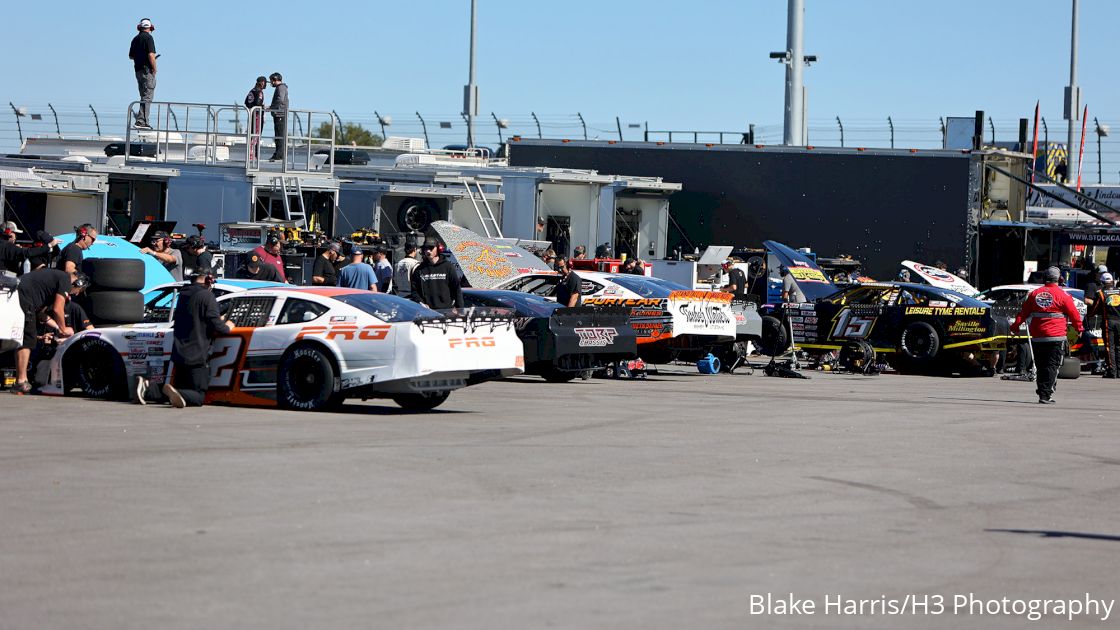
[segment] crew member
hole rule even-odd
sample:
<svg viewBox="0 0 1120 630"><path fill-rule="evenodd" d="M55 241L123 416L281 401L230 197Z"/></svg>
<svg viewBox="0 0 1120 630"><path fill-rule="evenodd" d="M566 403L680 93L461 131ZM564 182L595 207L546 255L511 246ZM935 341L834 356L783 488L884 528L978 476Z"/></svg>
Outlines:
<svg viewBox="0 0 1120 630"><path fill-rule="evenodd" d="M74 331L66 322L66 314L65 310L68 296L80 292L83 287L74 287L77 275L54 269L44 269L24 274L20 280L18 291L20 306L24 313L23 339L16 356L17 381L11 392L17 394L25 394L30 392L32 387L28 380L28 366L31 353L38 341L38 312L45 308L49 317L53 319L58 329L57 336L63 338L71 336Z"/></svg>
<svg viewBox="0 0 1120 630"><path fill-rule="evenodd" d="M141 249L141 253L153 256L172 276L178 282L183 282L183 262L182 253L171 246L172 241L167 232L157 231L149 238L149 246Z"/></svg>
<svg viewBox="0 0 1120 630"><path fill-rule="evenodd" d="M270 157L270 161L284 160L286 156L286 123L289 106L288 87L283 81L282 74L275 72L270 75L269 79L274 91L272 100L269 108L273 117L275 142L274 154Z"/></svg>
<svg viewBox="0 0 1120 630"><path fill-rule="evenodd" d="M373 250L373 267L378 280L378 292L384 293L388 293L393 280L394 270L387 258L387 252L383 246L375 246Z"/></svg>
<svg viewBox="0 0 1120 630"><path fill-rule="evenodd" d="M1083 323L1071 296L1057 284L1062 274L1058 267L1047 267L1043 277L1045 284L1030 293L1011 326L1011 330L1017 330L1026 321L1028 325L1037 373L1037 392L1040 404L1054 404L1053 396L1056 386L1057 375L1064 359L1067 335L1067 318L1080 334L1083 330Z"/></svg>
<svg viewBox="0 0 1120 630"><path fill-rule="evenodd" d="M728 278L728 284L722 287L723 291L731 293L734 300L745 300L747 296L747 283L745 273L739 268L734 265L734 259L729 259L724 261L722 267Z"/></svg>
<svg viewBox="0 0 1120 630"><path fill-rule="evenodd" d="M192 277L196 268L213 269L213 254L208 251L205 241L199 235L192 235L186 239L186 241L180 252L182 260L182 268L184 278Z"/></svg>
<svg viewBox="0 0 1120 630"><path fill-rule="evenodd" d="M354 245L351 250L351 262L338 273L337 286L378 292L378 278L372 266L363 262L364 252L359 246Z"/></svg>
<svg viewBox="0 0 1120 630"><path fill-rule="evenodd" d="M587 258L586 251L586 247L583 245L577 245L574 250L574 254L572 258L578 260L583 260Z"/></svg>
<svg viewBox="0 0 1120 630"><path fill-rule="evenodd" d="M767 270L765 259L757 258L757 266L752 268L750 283L748 292L755 303L760 305L766 303L768 298L768 290L769 276Z"/></svg>
<svg viewBox="0 0 1120 630"><path fill-rule="evenodd" d="M20 276L24 270L24 262L31 260L35 260L48 255L53 247L58 244L58 240L52 239L47 243L40 243L28 248L23 248L16 244L17 235L23 233L14 222L8 221L3 224L0 234L0 265L5 270ZM35 270L34 264L31 270Z"/></svg>
<svg viewBox="0 0 1120 630"><path fill-rule="evenodd" d="M246 108L252 112L250 123L251 137L249 161L257 159L262 125L263 111L265 100L264 91L268 83L264 76L258 76L254 86L248 93L244 102ZM255 112L253 108L259 108Z"/></svg>
<svg viewBox="0 0 1120 630"><path fill-rule="evenodd" d="M779 270L782 280L782 285L781 298L784 303L804 303L807 301L804 294L797 284L789 268L783 265Z"/></svg>
<svg viewBox="0 0 1120 630"><path fill-rule="evenodd" d="M394 268L393 286L395 294L401 297L410 298L412 289L412 278L416 268L421 263L418 259L419 249L414 241L410 240L405 244L405 255L401 260L397 262Z"/></svg>
<svg viewBox="0 0 1120 630"><path fill-rule="evenodd" d="M433 238L427 238L421 249L423 259L416 268L412 278L412 292L411 299L434 309L464 308L464 301L458 269L455 265L440 254L438 241Z"/></svg>
<svg viewBox="0 0 1120 630"><path fill-rule="evenodd" d="M264 244L256 248L251 252L257 255L263 264L270 265L274 267L281 282L287 282L284 264L281 254L281 250L282 246L280 238L276 233L269 233Z"/></svg>
<svg viewBox="0 0 1120 630"><path fill-rule="evenodd" d="M172 371L170 381L163 384L162 391L173 407L201 406L204 402L210 379L209 359L211 342L214 338L232 331L230 323L221 317L218 304L212 292L214 277L210 269L196 268L193 282L180 291L173 318ZM138 379L146 387L146 381ZM144 402L142 395L138 401Z"/></svg>
<svg viewBox="0 0 1120 630"><path fill-rule="evenodd" d="M1102 320L1101 327L1103 336L1106 367L1104 378L1120 378L1120 369L1118 349L1120 345L1120 289L1116 289L1116 284L1111 273L1106 272L1099 275L1099 279L1103 286L1097 292L1093 304L1088 313L1089 317L1100 316Z"/></svg>
<svg viewBox="0 0 1120 630"><path fill-rule="evenodd" d="M151 34L155 29L154 25L149 18L143 18L137 25L138 34L132 39L129 52L129 57L134 63L135 77L137 81L140 100L139 111L134 122L134 127L150 129L149 118L150 105L154 97L154 92L156 85L157 57L154 40Z"/></svg>
<svg viewBox="0 0 1120 630"><path fill-rule="evenodd" d="M564 307L572 307L579 306L581 301L581 286L582 282L578 275L571 270L567 257L563 256L557 256L555 269L560 275L560 281L556 287L555 294L556 302Z"/></svg>
<svg viewBox="0 0 1120 630"><path fill-rule="evenodd" d="M278 274L274 266L264 262L258 254L254 251L246 260L243 268L239 270L237 275L239 279L243 279L273 282L283 282L283 280Z"/></svg>
<svg viewBox="0 0 1120 630"><path fill-rule="evenodd" d="M337 272L335 266L336 261L340 258L340 245L336 242L332 242L324 249L323 253L316 257L312 273L312 284L319 286L337 286Z"/></svg>
<svg viewBox="0 0 1120 630"><path fill-rule="evenodd" d="M84 251L90 247L96 240L97 232L92 225L87 223L75 228L75 239L62 250L57 266L59 270L73 274L81 272L84 258Z"/></svg>
<svg viewBox="0 0 1120 630"><path fill-rule="evenodd" d="M46 385L50 380L50 363L56 352L61 329L51 315L52 306L41 308L37 318L39 325L37 332L38 342L30 357L29 364L29 380L34 388ZM84 309L71 297L89 286L89 278L82 274L78 274L73 281L71 291L67 296L65 311L65 322L75 333L95 329Z"/></svg>

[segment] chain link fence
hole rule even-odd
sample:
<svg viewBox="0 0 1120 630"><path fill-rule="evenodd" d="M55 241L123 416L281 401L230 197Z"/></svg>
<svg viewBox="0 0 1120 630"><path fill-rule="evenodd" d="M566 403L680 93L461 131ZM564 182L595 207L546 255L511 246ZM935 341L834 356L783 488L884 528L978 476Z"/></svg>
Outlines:
<svg viewBox="0 0 1120 630"><path fill-rule="evenodd" d="M753 124L738 130L708 131L651 129L646 121L620 116L611 120L589 119L581 114L507 114L493 111L476 118L474 132L477 145L495 148L514 135L527 138L724 143L742 143L752 129L755 144L780 145L784 136L782 124ZM22 103L10 101L0 113L0 153L16 153L25 138L36 136L123 136L126 114L122 106L68 103ZM938 119L920 119L885 116L877 118L811 118L808 122L808 145L827 147L845 147L919 149L941 148L943 140L943 122ZM423 138L431 148L466 144L467 122L461 114L410 112L337 112L339 124L356 124L378 135ZM1120 184L1120 120L1088 120L1082 170L1083 184ZM985 126L984 143L1018 141L1019 119L988 119ZM1065 143L1066 121L1043 119L1039 131L1039 142ZM1116 135L1098 135L1098 129L1107 133L1114 128Z"/></svg>

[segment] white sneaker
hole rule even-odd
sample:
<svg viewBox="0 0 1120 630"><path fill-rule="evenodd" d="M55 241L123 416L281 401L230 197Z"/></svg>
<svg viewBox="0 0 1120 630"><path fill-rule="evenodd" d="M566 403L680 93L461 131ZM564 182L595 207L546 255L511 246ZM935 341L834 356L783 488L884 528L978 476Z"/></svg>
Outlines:
<svg viewBox="0 0 1120 630"><path fill-rule="evenodd" d="M162 391L169 401L172 406L176 408L186 408L186 403L181 394L169 383L165 383L162 387Z"/></svg>
<svg viewBox="0 0 1120 630"><path fill-rule="evenodd" d="M146 405L147 403L145 397L147 391L150 385L148 380L137 374L134 391L137 397L137 402L142 405Z"/></svg>

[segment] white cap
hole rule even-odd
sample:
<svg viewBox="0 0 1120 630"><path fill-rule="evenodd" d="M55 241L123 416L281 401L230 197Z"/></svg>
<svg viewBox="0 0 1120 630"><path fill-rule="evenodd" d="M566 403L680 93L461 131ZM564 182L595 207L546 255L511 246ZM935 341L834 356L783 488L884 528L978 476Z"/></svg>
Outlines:
<svg viewBox="0 0 1120 630"><path fill-rule="evenodd" d="M1101 274L1100 278L1101 282L1109 282L1113 281L1113 277L1111 273L1106 272Z"/></svg>
<svg viewBox="0 0 1120 630"><path fill-rule="evenodd" d="M144 18L139 21L138 28L147 28L149 29L154 27L150 19Z"/></svg>
<svg viewBox="0 0 1120 630"><path fill-rule="evenodd" d="M1102 264L1103 265L1098 265L1096 269L1098 273L1105 273L1109 272L1107 266Z"/></svg>
<svg viewBox="0 0 1120 630"><path fill-rule="evenodd" d="M9 230L14 233L19 234L24 232L19 229L14 222L9 221L3 223L2 230Z"/></svg>

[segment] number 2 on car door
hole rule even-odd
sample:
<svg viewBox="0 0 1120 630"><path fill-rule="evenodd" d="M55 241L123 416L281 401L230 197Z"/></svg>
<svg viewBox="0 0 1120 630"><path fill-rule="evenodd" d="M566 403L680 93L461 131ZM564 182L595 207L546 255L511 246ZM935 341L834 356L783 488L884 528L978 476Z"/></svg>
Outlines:
<svg viewBox="0 0 1120 630"><path fill-rule="evenodd" d="M229 337L219 337L213 341L209 361L211 375L210 388L228 388L232 386L243 340L241 336L231 336Z"/></svg>
<svg viewBox="0 0 1120 630"><path fill-rule="evenodd" d="M839 315L835 326L832 332L832 336L836 338L843 338L862 339L868 336L875 321L875 317L869 317L854 315L850 308L846 308Z"/></svg>

